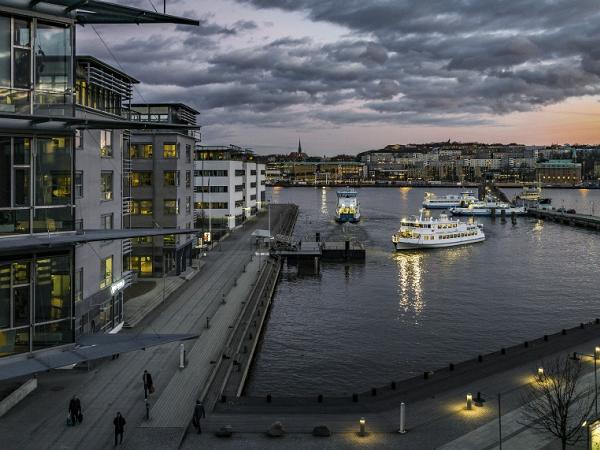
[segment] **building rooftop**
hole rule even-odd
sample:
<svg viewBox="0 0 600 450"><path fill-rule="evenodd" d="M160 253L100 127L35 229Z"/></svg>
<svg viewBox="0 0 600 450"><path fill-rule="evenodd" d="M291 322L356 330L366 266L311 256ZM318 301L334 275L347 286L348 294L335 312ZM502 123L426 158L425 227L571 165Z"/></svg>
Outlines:
<svg viewBox="0 0 600 450"><path fill-rule="evenodd" d="M198 26L200 21L145 10L138 8L96 0L3 0L3 6L63 17L70 19L80 24L134 24L167 23L194 25Z"/></svg>
<svg viewBox="0 0 600 450"><path fill-rule="evenodd" d="M137 84L141 82L136 79L122 71L107 63L92 56L88 55L82 55L76 57L77 63L88 63L92 66L102 69L103 71L115 76L119 77L133 84Z"/></svg>

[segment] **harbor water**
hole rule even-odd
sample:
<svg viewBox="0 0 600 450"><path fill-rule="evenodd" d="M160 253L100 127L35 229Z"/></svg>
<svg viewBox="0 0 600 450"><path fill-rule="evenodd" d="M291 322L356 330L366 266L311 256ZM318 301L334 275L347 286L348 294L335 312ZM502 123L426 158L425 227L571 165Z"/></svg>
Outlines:
<svg viewBox="0 0 600 450"><path fill-rule="evenodd" d="M273 188L269 193L273 203L296 203L301 208L294 235L298 239L312 239L319 231L323 240L358 239L367 245L366 263L322 263L319 274L298 272L294 266L285 266L246 391L247 395L342 395L366 390L457 362L600 317L600 291L597 280L600 255L600 233L520 216L515 225L509 220L481 218L487 239L482 243L452 248L395 253L390 240L402 217L417 214L426 190L441 195L461 192L452 188L358 188L362 217L360 224L335 224L336 188ZM548 189L543 194L552 198L554 207L573 208L582 213L600 213L600 190ZM507 189L510 198L520 191ZM435 216L442 211L430 211Z"/></svg>

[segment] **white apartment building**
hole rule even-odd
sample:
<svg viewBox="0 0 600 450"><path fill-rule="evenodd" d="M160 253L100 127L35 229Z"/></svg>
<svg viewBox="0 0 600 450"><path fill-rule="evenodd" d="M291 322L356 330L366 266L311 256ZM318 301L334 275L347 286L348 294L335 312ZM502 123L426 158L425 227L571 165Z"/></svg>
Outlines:
<svg viewBox="0 0 600 450"><path fill-rule="evenodd" d="M266 206L265 194L266 166L256 161L255 156L251 151L235 146L197 146L194 164L194 208L196 227L212 233L212 237L218 238L222 234L241 225L247 220L255 215Z"/></svg>

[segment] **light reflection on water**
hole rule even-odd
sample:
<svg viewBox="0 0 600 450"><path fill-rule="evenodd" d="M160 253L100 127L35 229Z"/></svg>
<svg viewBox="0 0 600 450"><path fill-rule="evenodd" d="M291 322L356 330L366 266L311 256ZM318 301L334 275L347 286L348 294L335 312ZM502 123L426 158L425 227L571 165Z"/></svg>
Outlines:
<svg viewBox="0 0 600 450"><path fill-rule="evenodd" d="M348 236L364 242L367 248L366 264L323 263L318 277L308 274L283 275L277 290L259 353L249 380L248 393L252 395L288 395L345 394L368 389L430 370L572 326L597 316L600 293L597 288L597 262L600 257L600 235L594 232L520 216L516 222L479 218L487 238L484 242L466 246L407 253L394 252L390 236L398 229L401 217L418 214L426 189L370 188L358 189L363 220L358 224L341 226L333 221L336 202L336 189L296 188L273 189L273 202L296 203L301 207L295 231L297 237L313 237L319 231L324 240L341 240ZM555 206L600 205L600 191L555 190L548 192ZM436 194L459 193L460 189L439 189L433 189ZM442 211L433 211L436 218Z"/></svg>

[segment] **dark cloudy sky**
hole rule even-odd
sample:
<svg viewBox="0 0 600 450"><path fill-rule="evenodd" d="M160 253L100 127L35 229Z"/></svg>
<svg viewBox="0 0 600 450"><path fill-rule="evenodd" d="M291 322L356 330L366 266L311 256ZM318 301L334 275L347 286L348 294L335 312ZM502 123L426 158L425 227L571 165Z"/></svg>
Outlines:
<svg viewBox="0 0 600 450"><path fill-rule="evenodd" d="M95 27L126 72L142 81L138 96L148 101L182 101L200 110L205 144L237 144L251 147L261 153L292 151L301 137L304 149L313 154L353 153L390 144L452 139L535 144L600 142L600 2L594 0L278 0L167 0L167 12L200 19L201 27L160 25ZM78 54L90 54L116 64L90 26L78 32ZM152 10L151 0L121 0L128 4ZM152 0L156 9L162 9L162 0Z"/></svg>

